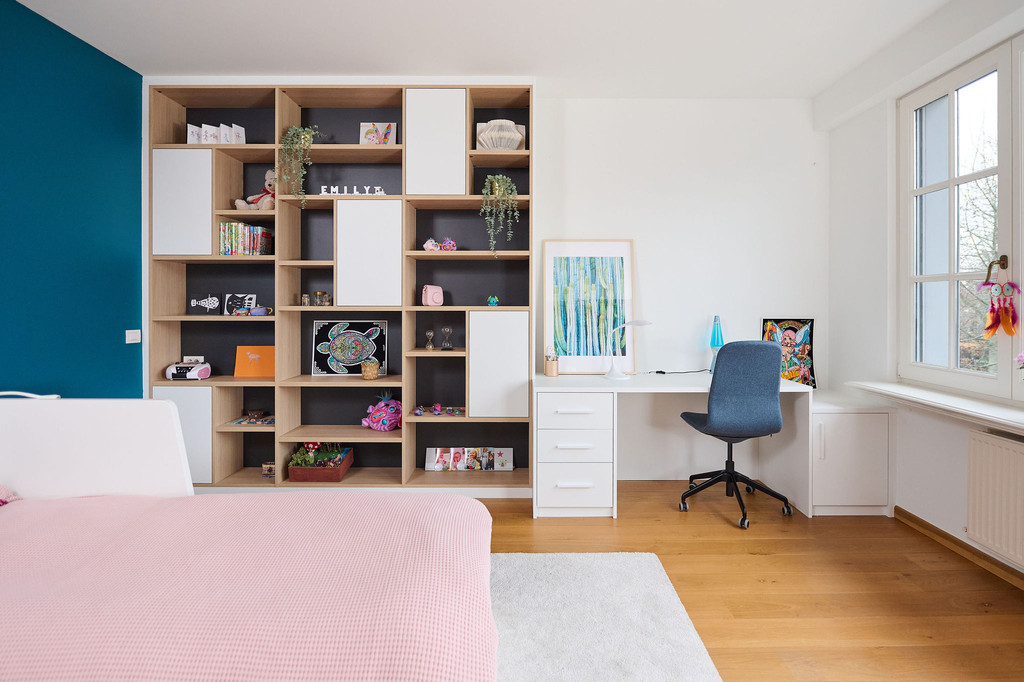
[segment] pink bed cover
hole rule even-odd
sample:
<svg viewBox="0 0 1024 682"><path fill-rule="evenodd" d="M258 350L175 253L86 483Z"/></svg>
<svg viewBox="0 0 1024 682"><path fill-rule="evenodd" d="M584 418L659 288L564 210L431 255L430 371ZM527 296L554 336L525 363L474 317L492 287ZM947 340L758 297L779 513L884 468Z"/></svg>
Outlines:
<svg viewBox="0 0 1024 682"><path fill-rule="evenodd" d="M15 501L0 507L0 680L493 680L496 676L497 634L491 610L489 588L490 515L478 501L459 496L357 491L307 491L290 493L201 495L181 498L117 496Z"/></svg>

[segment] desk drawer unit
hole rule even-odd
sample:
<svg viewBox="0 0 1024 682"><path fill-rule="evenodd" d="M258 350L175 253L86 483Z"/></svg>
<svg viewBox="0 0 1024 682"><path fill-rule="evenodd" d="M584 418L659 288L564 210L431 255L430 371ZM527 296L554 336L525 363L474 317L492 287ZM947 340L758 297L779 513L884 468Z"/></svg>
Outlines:
<svg viewBox="0 0 1024 682"><path fill-rule="evenodd" d="M613 429L612 393L540 393L538 397L538 413L536 417L538 429Z"/></svg>
<svg viewBox="0 0 1024 682"><path fill-rule="evenodd" d="M607 463L538 463L536 495L539 507L574 507L578 508L599 507L612 507L613 472L611 462Z"/></svg>
<svg viewBox="0 0 1024 682"><path fill-rule="evenodd" d="M615 516L614 413L614 395L610 392L538 392L535 440L536 470L534 485L535 513L539 516Z"/></svg>

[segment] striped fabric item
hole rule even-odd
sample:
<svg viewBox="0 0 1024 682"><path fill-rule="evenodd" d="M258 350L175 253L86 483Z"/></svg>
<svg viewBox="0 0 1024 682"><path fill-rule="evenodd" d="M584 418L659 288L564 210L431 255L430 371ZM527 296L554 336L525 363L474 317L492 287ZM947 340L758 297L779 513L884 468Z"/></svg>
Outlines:
<svg viewBox="0 0 1024 682"><path fill-rule="evenodd" d="M3 615L3 635L0 639L0 680L495 680L497 635L491 611L489 590L491 517L480 502L460 496L358 491L305 491L285 493L200 495L192 497L99 496L53 500L14 500L0 508L0 611Z"/></svg>

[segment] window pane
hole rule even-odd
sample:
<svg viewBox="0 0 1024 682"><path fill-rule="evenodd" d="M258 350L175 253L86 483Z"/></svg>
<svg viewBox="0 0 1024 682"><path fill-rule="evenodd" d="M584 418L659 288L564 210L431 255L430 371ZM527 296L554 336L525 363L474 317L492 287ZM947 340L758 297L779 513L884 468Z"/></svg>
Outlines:
<svg viewBox="0 0 1024 682"><path fill-rule="evenodd" d="M958 175L963 175L995 167L998 163L997 146L998 100L997 81L997 73L993 72L957 90L957 137Z"/></svg>
<svg viewBox="0 0 1024 682"><path fill-rule="evenodd" d="M915 114L916 160L916 187L922 187L948 179L949 169L949 130L948 95L936 100L916 110Z"/></svg>
<svg viewBox="0 0 1024 682"><path fill-rule="evenodd" d="M949 282L924 282L915 284L915 361L945 367L949 367Z"/></svg>
<svg viewBox="0 0 1024 682"><path fill-rule="evenodd" d="M990 301L989 288L985 287L979 292L976 287L981 280L959 282L958 320L959 352L959 368L992 374L996 372L996 362L997 342L995 336L989 339L983 338Z"/></svg>
<svg viewBox="0 0 1024 682"><path fill-rule="evenodd" d="M958 198L958 259L960 272L982 271L986 269L989 263L998 257L997 226L998 191L998 180L996 174L957 186Z"/></svg>
<svg viewBox="0 0 1024 682"><path fill-rule="evenodd" d="M943 274L949 272L949 189L943 189L921 195L916 198L916 275Z"/></svg>

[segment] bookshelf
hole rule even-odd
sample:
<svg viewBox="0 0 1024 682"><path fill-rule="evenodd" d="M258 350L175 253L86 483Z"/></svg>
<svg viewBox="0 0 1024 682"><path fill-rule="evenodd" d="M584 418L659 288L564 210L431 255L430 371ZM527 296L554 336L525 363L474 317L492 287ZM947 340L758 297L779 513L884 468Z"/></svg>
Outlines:
<svg viewBox="0 0 1024 682"><path fill-rule="evenodd" d="M359 487L521 489L530 487L533 265L531 200L532 176L532 87L528 85L468 86L325 85L277 86L166 85L150 87L150 254L149 382L154 396L177 402L197 485L217 487ZM387 375L364 382L356 365L349 375L313 375L313 325L325 321L386 321ZM283 133L292 125L317 125L322 135L312 146L305 207L293 188L279 187L274 211L236 210L234 200L259 192L264 173L279 163ZM286 465L298 444L309 441L339 442L354 447L355 462L340 484L317 484L289 482ZM480 208L483 177L494 172L509 175L517 184L520 217L512 242L499 241L497 255L490 253ZM489 445L515 449L514 472L426 472L425 448ZM218 229L223 221L270 227L274 233L274 255L219 256ZM258 305L273 306L273 313L258 317L188 314L186 300L199 294L256 293ZM525 150L500 151L476 149L477 123L506 117L527 128ZM403 402L403 428L379 433L358 424L384 390ZM275 347L275 376L233 377L237 345ZM237 123L246 128L246 144L186 145L186 125ZM186 355L203 355L214 369L211 379L192 382L166 380L163 369ZM359 124L364 121L396 121L394 145L359 145ZM276 416L274 426L231 425L229 421L256 407ZM412 415L415 406L437 403L467 408L458 416ZM427 283L443 287L444 306L422 306L419 291ZM456 239L457 251L427 252L421 248L427 237ZM331 292L333 306L301 305L301 293ZM440 351L442 326L452 327L453 351ZM262 477L261 463L276 462L275 478ZM434 329L435 350L426 350L426 329ZM487 394L491 386L513 398L497 400ZM364 194L365 186L382 187L385 195ZM332 193L357 185L360 195ZM498 295L499 306L487 306L489 295Z"/></svg>

